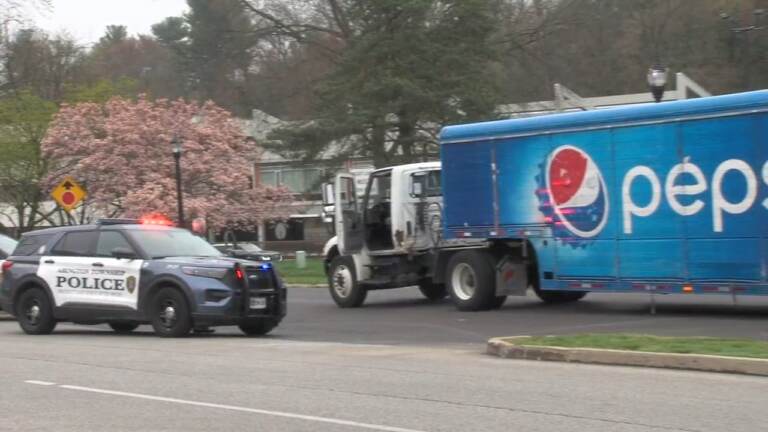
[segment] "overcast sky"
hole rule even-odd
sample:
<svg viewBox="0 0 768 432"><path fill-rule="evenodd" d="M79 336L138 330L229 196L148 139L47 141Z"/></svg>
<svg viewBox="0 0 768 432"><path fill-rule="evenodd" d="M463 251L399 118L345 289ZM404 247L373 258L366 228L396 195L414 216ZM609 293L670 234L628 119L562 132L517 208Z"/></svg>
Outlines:
<svg viewBox="0 0 768 432"><path fill-rule="evenodd" d="M91 44L97 41L103 34L107 25L125 25L130 35L140 33L147 34L151 33L151 26L169 16L178 16L187 10L186 0L51 0L52 10L48 11L38 11L30 14L35 25L50 32L66 31L84 44Z"/></svg>

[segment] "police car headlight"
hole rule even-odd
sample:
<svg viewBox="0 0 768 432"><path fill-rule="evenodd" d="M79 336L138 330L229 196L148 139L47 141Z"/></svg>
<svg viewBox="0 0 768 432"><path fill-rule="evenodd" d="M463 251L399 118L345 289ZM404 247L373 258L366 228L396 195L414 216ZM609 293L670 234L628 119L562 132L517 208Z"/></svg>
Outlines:
<svg viewBox="0 0 768 432"><path fill-rule="evenodd" d="M193 267L182 267L183 273L194 276L214 278L220 279L224 278L227 273L229 269L223 268L215 268Z"/></svg>

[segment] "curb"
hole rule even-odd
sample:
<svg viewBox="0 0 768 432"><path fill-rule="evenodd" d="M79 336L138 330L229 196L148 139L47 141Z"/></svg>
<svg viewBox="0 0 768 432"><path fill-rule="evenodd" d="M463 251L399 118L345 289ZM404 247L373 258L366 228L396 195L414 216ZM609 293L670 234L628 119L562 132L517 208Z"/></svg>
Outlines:
<svg viewBox="0 0 768 432"><path fill-rule="evenodd" d="M515 345L514 341L527 336L501 337L493 338L488 341L486 353L503 358L516 359L552 361L609 365L632 366L675 369L768 376L768 360L748 358L692 354L673 354L586 348L543 347L535 346Z"/></svg>
<svg viewBox="0 0 768 432"><path fill-rule="evenodd" d="M8 314L8 313L1 311L0 312L0 321L15 321L15 318Z"/></svg>

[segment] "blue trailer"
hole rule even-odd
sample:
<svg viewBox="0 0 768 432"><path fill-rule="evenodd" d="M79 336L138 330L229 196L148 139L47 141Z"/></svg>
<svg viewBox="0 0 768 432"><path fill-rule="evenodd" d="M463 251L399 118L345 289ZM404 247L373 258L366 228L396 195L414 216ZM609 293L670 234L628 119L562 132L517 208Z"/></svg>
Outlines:
<svg viewBox="0 0 768 432"><path fill-rule="evenodd" d="M440 135L444 202L444 236L448 239L482 238L499 245L521 244L531 283L539 290L575 300L583 292L643 292L742 295L768 295L767 267L768 263L768 91L753 92L657 104L445 127Z"/></svg>
<svg viewBox="0 0 768 432"><path fill-rule="evenodd" d="M335 191L336 236L325 246L330 292L340 307L361 306L368 290L418 285L426 297L435 299L448 294L461 311L498 308L508 295L524 295L529 287L545 302L572 302L591 292L626 292L743 295L768 295L768 161L768 90L682 101L444 127L440 135L441 163L412 164L379 169L370 174L363 199L354 196L358 179L344 173L337 177Z"/></svg>

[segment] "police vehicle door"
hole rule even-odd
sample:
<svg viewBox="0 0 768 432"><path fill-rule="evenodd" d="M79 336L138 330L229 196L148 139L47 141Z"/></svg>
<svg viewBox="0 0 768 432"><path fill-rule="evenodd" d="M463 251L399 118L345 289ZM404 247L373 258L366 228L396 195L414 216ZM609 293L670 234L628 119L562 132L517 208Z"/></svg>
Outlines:
<svg viewBox="0 0 768 432"><path fill-rule="evenodd" d="M122 234L117 231L76 231L65 234L52 251L52 256L42 256L38 271L38 275L47 282L53 294L56 307L64 305L72 306L83 305L118 306L137 309L139 275L142 259L118 259L111 256L111 251L118 248L134 250Z"/></svg>

